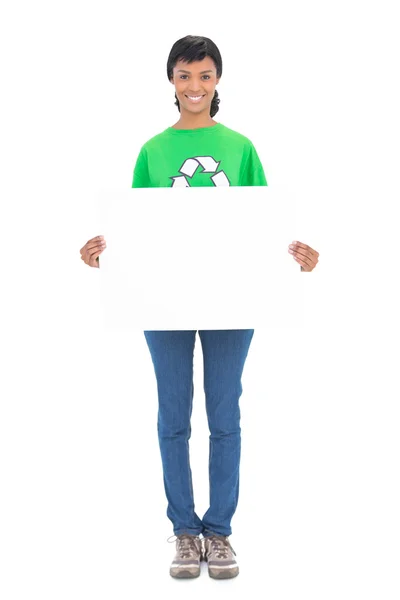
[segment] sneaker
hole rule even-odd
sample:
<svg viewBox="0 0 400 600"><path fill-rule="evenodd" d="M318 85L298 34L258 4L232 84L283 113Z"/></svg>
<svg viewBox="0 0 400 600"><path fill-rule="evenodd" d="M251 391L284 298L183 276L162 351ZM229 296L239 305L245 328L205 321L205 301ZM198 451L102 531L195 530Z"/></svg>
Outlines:
<svg viewBox="0 0 400 600"><path fill-rule="evenodd" d="M200 576L200 563L202 559L202 544L199 536L188 534L181 534L176 536L176 553L170 568L170 576L178 578L194 578Z"/></svg>
<svg viewBox="0 0 400 600"><path fill-rule="evenodd" d="M204 560L206 560L208 564L208 572L210 577L220 579L236 577L239 572L239 568L235 559L236 554L228 540L228 536L212 535L210 536L204 537Z"/></svg>

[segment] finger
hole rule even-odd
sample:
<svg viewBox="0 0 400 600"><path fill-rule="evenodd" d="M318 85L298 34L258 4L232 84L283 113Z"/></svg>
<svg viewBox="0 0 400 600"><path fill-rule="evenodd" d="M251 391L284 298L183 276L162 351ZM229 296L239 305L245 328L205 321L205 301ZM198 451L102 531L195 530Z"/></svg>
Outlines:
<svg viewBox="0 0 400 600"><path fill-rule="evenodd" d="M104 248L99 248L101 249L97 249L93 251L87 254L89 255L91 259L98 256L103 252Z"/></svg>
<svg viewBox="0 0 400 600"><path fill-rule="evenodd" d="M303 260L296 257L294 257L297 262L301 265L302 269L302 270L307 271L311 271L313 268L313 266L311 266L306 263Z"/></svg>
<svg viewBox="0 0 400 600"><path fill-rule="evenodd" d="M95 249L104 248L106 245L105 239L101 241L87 242L86 247L86 249L90 250Z"/></svg>
<svg viewBox="0 0 400 600"><path fill-rule="evenodd" d="M104 250L106 246L98 245L97 246L91 247L85 249L84 256L88 257L89 260L96 252L100 253Z"/></svg>
<svg viewBox="0 0 400 600"><path fill-rule="evenodd" d="M81 248L81 252L84 248L91 248L103 242L105 243L104 236L97 236L87 241L85 245Z"/></svg>
<svg viewBox="0 0 400 600"><path fill-rule="evenodd" d="M291 244L294 245L294 249L299 250L305 250L309 253L315 256L319 256L319 253L309 246L308 245L298 241L291 242L293 243Z"/></svg>
<svg viewBox="0 0 400 600"><path fill-rule="evenodd" d="M93 262L93 260L103 252L104 248L99 248L101 249L92 250L84 252L82 258L86 264Z"/></svg>
<svg viewBox="0 0 400 600"><path fill-rule="evenodd" d="M95 241L88 241L80 250L80 254L84 254L89 250L104 248L106 247L106 244L105 240L101 241L93 242Z"/></svg>
<svg viewBox="0 0 400 600"><path fill-rule="evenodd" d="M296 248L301 248L307 250L317 257L320 254L309 246L298 241L293 241L292 244L295 245Z"/></svg>
<svg viewBox="0 0 400 600"><path fill-rule="evenodd" d="M306 270L310 271L314 269L318 262L318 258L315 258L305 257L301 255L297 254L296 260L303 266L307 265L305 270Z"/></svg>
<svg viewBox="0 0 400 600"><path fill-rule="evenodd" d="M289 253L294 257L300 258L308 263L312 263L313 261L318 260L316 257L312 256L312 254L307 250L303 250L301 253L300 251L295 249L289 248Z"/></svg>
<svg viewBox="0 0 400 600"><path fill-rule="evenodd" d="M308 267L313 267L313 261L308 257L304 255L300 254L296 252L296 253L293 254L293 256L298 263L305 267L310 268Z"/></svg>
<svg viewBox="0 0 400 600"><path fill-rule="evenodd" d="M311 251L298 250L294 250L292 255L295 255L301 258L310 262L311 263L312 263L319 259L310 252Z"/></svg>
<svg viewBox="0 0 400 600"><path fill-rule="evenodd" d="M100 252L93 253L90 257L89 261L91 265L97 264L96 262L99 256L102 252L102 250L98 251Z"/></svg>
<svg viewBox="0 0 400 600"><path fill-rule="evenodd" d="M293 256L296 256L304 261L309 265L310 269L313 269L316 265L318 261L318 257L312 254L308 251L301 251L303 252L297 251L293 251L291 252Z"/></svg>

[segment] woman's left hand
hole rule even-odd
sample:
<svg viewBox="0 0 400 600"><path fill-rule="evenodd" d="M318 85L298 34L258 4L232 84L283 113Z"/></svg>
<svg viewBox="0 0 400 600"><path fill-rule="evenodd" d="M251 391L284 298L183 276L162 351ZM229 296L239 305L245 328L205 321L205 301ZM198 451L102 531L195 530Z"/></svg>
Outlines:
<svg viewBox="0 0 400 600"><path fill-rule="evenodd" d="M289 245L288 250L292 255L295 260L301 265L301 271L312 271L315 267L318 262L319 253L306 244L297 241L293 241L291 245Z"/></svg>

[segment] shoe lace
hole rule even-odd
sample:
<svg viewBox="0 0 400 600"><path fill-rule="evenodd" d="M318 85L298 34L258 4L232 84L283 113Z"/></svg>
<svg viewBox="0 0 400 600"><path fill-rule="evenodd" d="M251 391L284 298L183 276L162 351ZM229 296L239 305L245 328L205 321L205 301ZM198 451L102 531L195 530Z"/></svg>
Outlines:
<svg viewBox="0 0 400 600"><path fill-rule="evenodd" d="M191 559L194 555L198 555L199 549L194 541L199 537L189 534L181 534L177 536L170 536L167 541L170 543L172 543L178 540L177 548L180 558L185 559ZM174 537L176 539L169 539Z"/></svg>
<svg viewBox="0 0 400 600"><path fill-rule="evenodd" d="M236 557L236 553L230 543L226 536L221 536L213 535L206 538L210 542L212 551L216 553L217 558L221 558L223 559L228 558L228 553L230 549Z"/></svg>

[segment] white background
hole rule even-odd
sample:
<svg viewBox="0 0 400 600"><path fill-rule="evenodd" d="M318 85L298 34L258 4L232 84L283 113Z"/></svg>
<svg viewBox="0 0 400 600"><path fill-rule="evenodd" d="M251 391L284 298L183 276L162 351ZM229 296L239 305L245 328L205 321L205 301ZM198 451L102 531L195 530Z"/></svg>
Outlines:
<svg viewBox="0 0 400 600"><path fill-rule="evenodd" d="M219 598L222 585L236 598L255 588L270 599L399 599L399 383L398 250L399 162L398 23L393 2L312 2L180 3L80 2L4 2L0 13L1 75L1 325L0 505L1 597L6 600L115 598L152 597L160 591L165 598ZM242 572L236 580L213 582L204 570L199 580L178 582L168 576L175 545L165 543L173 531L167 517L156 428L157 390L150 355L143 335L106 334L100 326L99 271L82 263L79 250L89 238L102 233L95 226L94 192L99 189L130 188L136 155L144 142L178 120L173 87L167 80L166 61L173 42L189 33L213 38L223 57L223 75L218 87L221 103L215 119L251 138L259 154L270 186L293 194L299 210L297 238L319 251L320 261L313 273L304 273L306 328L301 331L256 329L243 375L241 492L231 539ZM202 388L202 355L198 338L195 350L191 457L197 512L202 516L208 507L208 436ZM299 310L294 296L291 311Z"/></svg>

